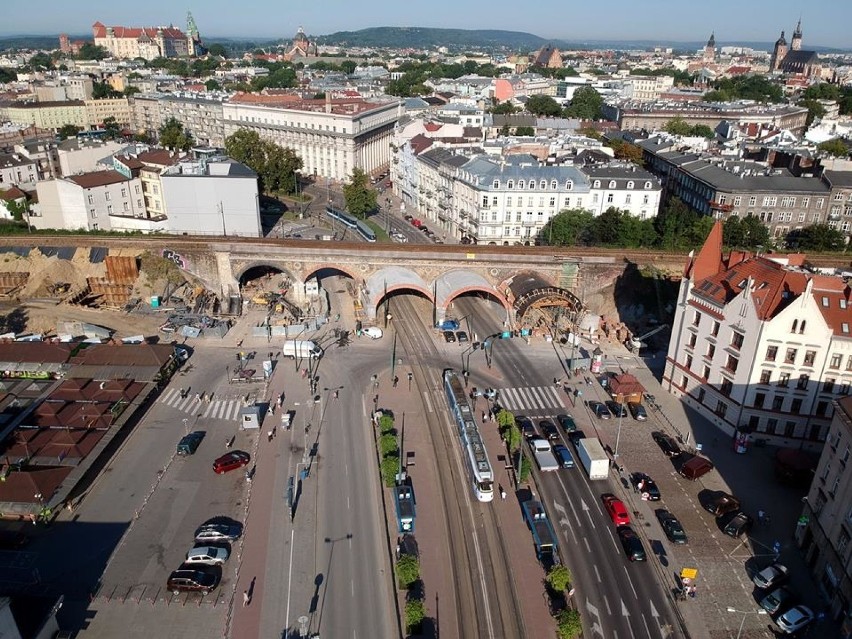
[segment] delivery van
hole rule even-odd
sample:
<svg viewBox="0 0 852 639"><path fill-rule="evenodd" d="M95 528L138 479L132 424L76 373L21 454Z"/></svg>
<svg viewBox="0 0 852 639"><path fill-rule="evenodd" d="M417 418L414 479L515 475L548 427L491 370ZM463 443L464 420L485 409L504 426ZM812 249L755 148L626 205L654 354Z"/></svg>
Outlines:
<svg viewBox="0 0 852 639"><path fill-rule="evenodd" d="M308 340L289 340L284 343L282 351L285 357L294 358L317 358L321 356L323 351L315 342Z"/></svg>

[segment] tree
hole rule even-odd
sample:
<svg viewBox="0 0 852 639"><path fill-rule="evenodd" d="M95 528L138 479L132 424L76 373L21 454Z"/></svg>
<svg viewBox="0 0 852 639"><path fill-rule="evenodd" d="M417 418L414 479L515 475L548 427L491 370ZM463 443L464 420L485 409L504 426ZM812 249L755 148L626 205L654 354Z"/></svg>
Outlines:
<svg viewBox="0 0 852 639"><path fill-rule="evenodd" d="M3 84L11 82L16 81L17 77L17 73L13 70L5 68L0 68L0 84Z"/></svg>
<svg viewBox="0 0 852 639"><path fill-rule="evenodd" d="M523 455L521 462L521 466L518 475L519 482L523 483L527 481L530 475L532 466L530 459L528 455Z"/></svg>
<svg viewBox="0 0 852 639"><path fill-rule="evenodd" d="M552 97L545 95L537 94L529 97L526 104L526 110L535 115L553 117L558 116L561 112L561 107Z"/></svg>
<svg viewBox="0 0 852 639"><path fill-rule="evenodd" d="M588 235L595 216L590 212L583 209L571 209L562 211L549 220L539 233L538 238L549 245L556 246L574 246L588 243Z"/></svg>
<svg viewBox="0 0 852 639"><path fill-rule="evenodd" d="M687 244L688 232L698 218L698 214L687 206L683 201L676 197L671 199L655 218L654 226L659 237L659 242L662 248L669 250L681 249Z"/></svg>
<svg viewBox="0 0 852 639"><path fill-rule="evenodd" d="M405 604L405 616L407 631L412 631L422 623L426 615L425 607L423 601L418 599L408 599Z"/></svg>
<svg viewBox="0 0 852 639"><path fill-rule="evenodd" d="M808 252L817 252L838 251L843 250L845 243L845 239L842 232L829 226L828 224L815 224L791 232L787 238L788 243L800 250Z"/></svg>
<svg viewBox="0 0 852 639"><path fill-rule="evenodd" d="M665 131L673 135L689 136L692 132L692 128L682 117L678 116L668 121L664 127Z"/></svg>
<svg viewBox="0 0 852 639"><path fill-rule="evenodd" d="M228 155L235 160L244 164L256 172L259 178L261 190L266 193L279 192L294 193L296 186L296 171L302 168L302 161L292 149L280 146L270 141L261 139L257 132L240 129L225 139L225 148Z"/></svg>
<svg viewBox="0 0 852 639"><path fill-rule="evenodd" d="M420 578L420 567L418 559L414 555L402 554L396 563L396 572L399 585L403 589L407 589Z"/></svg>
<svg viewBox="0 0 852 639"><path fill-rule="evenodd" d="M124 88L121 94L125 97L129 97L136 94L141 93L141 91L138 87L129 85Z"/></svg>
<svg viewBox="0 0 852 639"><path fill-rule="evenodd" d="M120 135L120 127L115 117L111 116L105 118L102 124L103 127L106 132L106 137L110 139L114 139Z"/></svg>
<svg viewBox="0 0 852 639"><path fill-rule="evenodd" d="M398 442L396 436L392 434L385 434L380 437L379 442L379 447L382 457L386 457L390 454L394 454L398 452L399 448Z"/></svg>
<svg viewBox="0 0 852 639"><path fill-rule="evenodd" d="M80 47L79 52L76 56L78 60L101 60L109 57L109 52L104 47L95 45L89 42L86 42Z"/></svg>
<svg viewBox="0 0 852 639"><path fill-rule="evenodd" d="M93 99L98 99L117 98L122 97L121 92L117 91L106 82L94 82L93 85L93 94L92 92Z"/></svg>
<svg viewBox="0 0 852 639"><path fill-rule="evenodd" d="M817 146L818 150L829 155L837 157L845 157L849 155L849 149L845 143L839 138L837 138L818 144Z"/></svg>
<svg viewBox="0 0 852 639"><path fill-rule="evenodd" d="M580 615L578 611L573 609L565 609L560 612L557 617L557 635L559 639L574 639L582 633L582 623Z"/></svg>
<svg viewBox="0 0 852 639"><path fill-rule="evenodd" d="M635 144L618 141L620 144L610 144L614 150L615 158L629 161L639 166L643 166L644 162L642 149Z"/></svg>
<svg viewBox="0 0 852 639"><path fill-rule="evenodd" d="M206 80L205 85L206 91L217 91L221 90L221 84L216 80L211 78L211 79Z"/></svg>
<svg viewBox="0 0 852 639"><path fill-rule="evenodd" d="M348 75L352 75L355 71L358 65L356 61L350 60L343 60L340 64L341 70Z"/></svg>
<svg viewBox="0 0 852 639"><path fill-rule="evenodd" d="M44 70L48 70L54 68L54 62L50 55L46 53L39 52L29 58L25 67L26 68L37 71Z"/></svg>
<svg viewBox="0 0 852 639"><path fill-rule="evenodd" d="M223 44L215 43L207 47L208 54L212 56L219 57L227 58L227 51Z"/></svg>
<svg viewBox="0 0 852 639"><path fill-rule="evenodd" d="M166 148L177 149L185 151L192 147L194 142L191 134L183 129L183 124L171 116L163 125L159 131L159 141L162 146Z"/></svg>
<svg viewBox="0 0 852 639"><path fill-rule="evenodd" d="M515 136L523 137L524 136L531 137L535 135L535 128L528 126L520 126L515 128L515 133L514 131Z"/></svg>
<svg viewBox="0 0 852 639"><path fill-rule="evenodd" d="M579 88L574 92L570 106L563 110L564 117L575 118L586 120L597 120L601 118L601 109L603 101L599 93L592 87L584 86Z"/></svg>
<svg viewBox="0 0 852 639"><path fill-rule="evenodd" d="M824 117L826 113L825 107L821 103L814 99L805 99L799 101L797 105L808 109L808 114L806 122L806 126L810 126L816 119Z"/></svg>
<svg viewBox="0 0 852 639"><path fill-rule="evenodd" d="M376 209L377 203L376 191L370 187L368 178L362 169L356 167L353 171L350 181L343 186L344 195L348 212L357 217L364 219L368 213Z"/></svg>
<svg viewBox="0 0 852 639"><path fill-rule="evenodd" d="M516 424L514 416L511 412L501 408L496 417L500 434L506 445L510 451L515 451L520 447L521 441L521 434Z"/></svg>
<svg viewBox="0 0 852 639"><path fill-rule="evenodd" d="M399 471L399 458L391 455L383 458L380 465L381 473L385 486L390 487L394 486L396 482L396 476Z"/></svg>
<svg viewBox="0 0 852 639"><path fill-rule="evenodd" d="M723 227L723 243L730 248L753 250L770 245L770 231L754 214L743 218L733 216L725 220Z"/></svg>
<svg viewBox="0 0 852 639"><path fill-rule="evenodd" d="M571 581L571 575L569 569L561 564L555 564L547 574L546 579L547 583L553 591L561 593L567 590Z"/></svg>
<svg viewBox="0 0 852 639"><path fill-rule="evenodd" d="M711 139L715 137L715 133L713 129L706 125L698 124L691 127L690 135L695 136Z"/></svg>
<svg viewBox="0 0 852 639"><path fill-rule="evenodd" d="M494 114L505 115L511 115L517 113L519 109L513 105L510 101L505 101L499 103L495 105L489 109L490 113Z"/></svg>
<svg viewBox="0 0 852 639"><path fill-rule="evenodd" d="M58 136L63 140L69 138L74 137L82 130L79 126L71 124L66 124L61 127L58 131Z"/></svg>

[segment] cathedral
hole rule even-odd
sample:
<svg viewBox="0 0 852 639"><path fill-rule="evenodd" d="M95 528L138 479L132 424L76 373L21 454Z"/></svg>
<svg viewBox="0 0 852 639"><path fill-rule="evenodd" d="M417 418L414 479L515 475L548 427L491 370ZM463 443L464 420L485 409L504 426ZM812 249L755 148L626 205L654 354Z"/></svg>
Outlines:
<svg viewBox="0 0 852 639"><path fill-rule="evenodd" d="M775 43L770 62L769 73L778 73L786 75L797 75L812 78L818 78L821 74L821 65L816 52L802 49L802 39L801 20L799 20L793 34L789 46L786 40L784 31L782 31L780 37Z"/></svg>

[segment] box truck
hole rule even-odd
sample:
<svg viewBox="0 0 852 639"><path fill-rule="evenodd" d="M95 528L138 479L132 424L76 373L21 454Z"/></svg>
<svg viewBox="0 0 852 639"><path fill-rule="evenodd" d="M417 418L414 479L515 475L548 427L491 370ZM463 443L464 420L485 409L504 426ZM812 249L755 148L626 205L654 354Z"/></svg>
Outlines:
<svg viewBox="0 0 852 639"><path fill-rule="evenodd" d="M309 340L287 340L283 346L283 356L293 358L317 358L321 356L323 352L321 348L314 342Z"/></svg>
<svg viewBox="0 0 852 639"><path fill-rule="evenodd" d="M534 438L529 440L529 444L540 470L545 471L552 471L556 470L560 467L552 451L550 443L546 440L541 438Z"/></svg>
<svg viewBox="0 0 852 639"><path fill-rule="evenodd" d="M591 480L607 479L609 472L609 459L604 450L600 442L597 438L585 438L578 441L577 452L582 464Z"/></svg>

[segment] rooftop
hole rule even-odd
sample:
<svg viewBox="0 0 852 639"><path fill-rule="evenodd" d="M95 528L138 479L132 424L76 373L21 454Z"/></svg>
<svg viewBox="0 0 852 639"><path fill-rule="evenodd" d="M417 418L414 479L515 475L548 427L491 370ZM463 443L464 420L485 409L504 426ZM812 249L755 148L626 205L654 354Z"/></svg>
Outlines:
<svg viewBox="0 0 852 639"><path fill-rule="evenodd" d="M329 109L331 114L340 115L359 115L373 109L385 107L388 103L369 102L361 98L311 99L304 99L294 95L268 95L249 93L240 93L228 99L228 103L239 105L251 105L274 108L321 113L326 113Z"/></svg>
<svg viewBox="0 0 852 639"><path fill-rule="evenodd" d="M83 188L89 189L91 188L100 187L127 181L126 177L117 171L113 170L92 172L71 176L64 178Z"/></svg>

